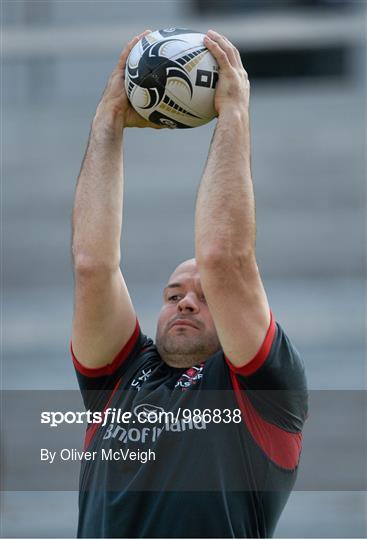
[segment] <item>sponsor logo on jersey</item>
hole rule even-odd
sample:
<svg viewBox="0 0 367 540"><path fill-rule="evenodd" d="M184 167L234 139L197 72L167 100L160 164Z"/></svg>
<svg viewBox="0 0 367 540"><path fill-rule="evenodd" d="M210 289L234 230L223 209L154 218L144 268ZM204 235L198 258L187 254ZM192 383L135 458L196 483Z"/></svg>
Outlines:
<svg viewBox="0 0 367 540"><path fill-rule="evenodd" d="M124 426L112 423L107 426L103 437L104 440L111 439L116 439L125 444L134 442L137 443L149 444L157 441L162 432L181 432L193 430L207 430L207 425L203 420L195 421L193 419L187 420L184 418L180 418L178 412L176 415L172 412L168 413L161 407L147 403L135 406L134 411L135 416L144 420L148 420L151 413L165 413L167 416L167 421L153 425L147 422L143 425L137 425L135 420L131 421L135 426Z"/></svg>
<svg viewBox="0 0 367 540"><path fill-rule="evenodd" d="M180 387L184 391L193 386L196 385L199 380L203 377L203 373L204 363L202 363L197 366L193 366L188 369L180 378L176 383L175 388Z"/></svg>

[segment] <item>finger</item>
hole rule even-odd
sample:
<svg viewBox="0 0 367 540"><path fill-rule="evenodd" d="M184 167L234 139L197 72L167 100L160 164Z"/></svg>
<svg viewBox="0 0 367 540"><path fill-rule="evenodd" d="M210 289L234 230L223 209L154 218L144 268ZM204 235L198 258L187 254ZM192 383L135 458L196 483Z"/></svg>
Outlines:
<svg viewBox="0 0 367 540"><path fill-rule="evenodd" d="M232 49L235 55L237 61L238 67L242 68L246 76L247 78L248 76L248 75L243 65L241 55L238 49L237 48L226 36L222 35L221 36L229 45Z"/></svg>
<svg viewBox="0 0 367 540"><path fill-rule="evenodd" d="M212 40L209 36L204 36L204 44L213 55L217 61L220 69L227 69L231 67L231 62L230 62L226 53L219 45L216 41Z"/></svg>
<svg viewBox="0 0 367 540"><path fill-rule="evenodd" d="M235 46L225 35L221 34L218 35L229 45L227 46L230 46L234 52L237 50Z"/></svg>
<svg viewBox="0 0 367 540"><path fill-rule="evenodd" d="M242 67L243 66L242 59L239 51L236 47L235 49L235 52L239 63Z"/></svg>
<svg viewBox="0 0 367 540"><path fill-rule="evenodd" d="M242 65L242 61L241 56L238 49L237 48L233 43L229 41L227 37L223 35L222 37L227 41L229 45L233 47L234 55L235 53L236 58L240 65Z"/></svg>
<svg viewBox="0 0 367 540"><path fill-rule="evenodd" d="M139 41L143 37L148 34L151 33L151 29L146 29L145 31L137 35L128 42L126 46L121 53L120 56L119 60L118 65L120 68L125 66L126 60L132 49Z"/></svg>
<svg viewBox="0 0 367 540"><path fill-rule="evenodd" d="M229 40L217 32L213 31L214 30L209 30L207 34L209 38L216 42L226 53L230 63L232 66L236 66L238 62L235 52L233 44L229 42Z"/></svg>
<svg viewBox="0 0 367 540"><path fill-rule="evenodd" d="M152 31L151 29L147 29L138 35L139 39L140 39L145 36L153 32Z"/></svg>
<svg viewBox="0 0 367 540"><path fill-rule="evenodd" d="M248 74L245 68L244 67L242 60L241 55L238 49L224 36L222 37L227 40L233 47L234 52L237 60L237 64L245 76L247 80L248 78Z"/></svg>

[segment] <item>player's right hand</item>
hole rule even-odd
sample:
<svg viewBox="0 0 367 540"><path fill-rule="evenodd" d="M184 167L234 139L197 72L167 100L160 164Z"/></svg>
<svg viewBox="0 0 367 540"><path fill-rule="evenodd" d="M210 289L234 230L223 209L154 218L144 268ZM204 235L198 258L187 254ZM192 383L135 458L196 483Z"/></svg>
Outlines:
<svg viewBox="0 0 367 540"><path fill-rule="evenodd" d="M164 128L145 119L137 113L130 103L125 88L125 72L127 59L132 49L135 45L142 37L151 32L149 29L136 36L129 42L120 55L119 61L112 73L108 81L96 112L96 117L102 118L107 122L113 122L113 128L122 129L126 127L140 127L138 128L150 127L156 129L160 129Z"/></svg>

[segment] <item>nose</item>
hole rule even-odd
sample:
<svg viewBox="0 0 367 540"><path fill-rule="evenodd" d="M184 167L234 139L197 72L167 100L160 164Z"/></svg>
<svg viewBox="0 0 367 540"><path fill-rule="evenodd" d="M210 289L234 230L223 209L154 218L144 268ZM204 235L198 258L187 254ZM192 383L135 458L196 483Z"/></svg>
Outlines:
<svg viewBox="0 0 367 540"><path fill-rule="evenodd" d="M196 298L195 294L189 294L191 293L187 294L178 302L177 307L179 312L183 313L187 312L192 313L198 313L200 308L199 307L199 303Z"/></svg>

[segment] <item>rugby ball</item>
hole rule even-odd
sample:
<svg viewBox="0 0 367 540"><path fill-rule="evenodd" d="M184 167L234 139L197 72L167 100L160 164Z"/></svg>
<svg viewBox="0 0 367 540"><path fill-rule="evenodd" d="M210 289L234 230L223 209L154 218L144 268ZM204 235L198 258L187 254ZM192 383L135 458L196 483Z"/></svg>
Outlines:
<svg viewBox="0 0 367 540"><path fill-rule="evenodd" d="M174 27L154 31L142 38L132 49L127 60L125 75L125 86L128 97L135 110L144 118L154 123L172 128L193 128L207 123L215 117L214 98L215 88L218 78L218 65L213 56L204 45L203 40L205 34L192 30Z"/></svg>

